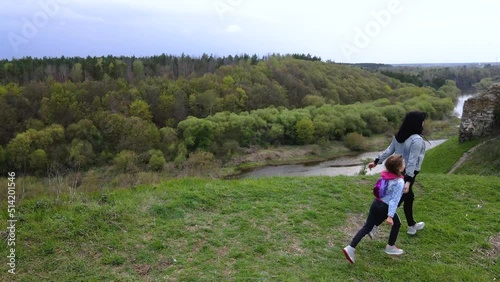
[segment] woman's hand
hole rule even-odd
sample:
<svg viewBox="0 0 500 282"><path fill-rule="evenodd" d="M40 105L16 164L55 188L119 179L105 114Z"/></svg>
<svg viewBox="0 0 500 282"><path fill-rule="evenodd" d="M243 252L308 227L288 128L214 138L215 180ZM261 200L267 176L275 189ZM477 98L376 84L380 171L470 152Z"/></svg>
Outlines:
<svg viewBox="0 0 500 282"><path fill-rule="evenodd" d="M410 182L405 182L403 193L405 194L409 192L410 184Z"/></svg>
<svg viewBox="0 0 500 282"><path fill-rule="evenodd" d="M368 167L370 170L376 166L376 164L374 161L370 163L369 162Z"/></svg>

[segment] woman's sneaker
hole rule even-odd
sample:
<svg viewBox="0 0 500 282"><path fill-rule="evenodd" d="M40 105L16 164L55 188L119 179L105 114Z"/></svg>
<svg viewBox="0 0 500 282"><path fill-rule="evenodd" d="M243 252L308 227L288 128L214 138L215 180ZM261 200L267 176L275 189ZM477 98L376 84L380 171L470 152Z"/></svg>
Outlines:
<svg viewBox="0 0 500 282"><path fill-rule="evenodd" d="M404 251L403 250L398 248L394 245L393 246L387 245L385 249L385 252L389 255L400 255L404 253Z"/></svg>
<svg viewBox="0 0 500 282"><path fill-rule="evenodd" d="M418 230L422 230L424 228L425 224L424 222L419 222L412 226L409 226L408 229L407 234L414 235L415 235Z"/></svg>
<svg viewBox="0 0 500 282"><path fill-rule="evenodd" d="M368 235L371 239L375 239L377 233L379 228L379 226L375 225L372 229L368 234Z"/></svg>
<svg viewBox="0 0 500 282"><path fill-rule="evenodd" d="M349 245L350 246L346 246L343 250L344 254L345 254L346 258L350 263L354 263L355 261L355 248L354 248Z"/></svg>

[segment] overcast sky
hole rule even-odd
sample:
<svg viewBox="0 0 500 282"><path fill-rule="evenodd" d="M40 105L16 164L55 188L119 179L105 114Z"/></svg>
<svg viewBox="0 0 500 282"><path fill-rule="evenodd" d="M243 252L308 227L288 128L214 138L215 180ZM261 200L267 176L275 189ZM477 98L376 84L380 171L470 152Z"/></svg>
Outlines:
<svg viewBox="0 0 500 282"><path fill-rule="evenodd" d="M273 53L306 53L337 62L410 63L497 62L500 56L500 0L459 1L455 0L312 0L306 1L260 0L87 0L2 0L0 4L0 59L19 58L25 56L39 57L123 55L148 56L164 54L200 56L204 53L220 56L247 54L267 55Z"/></svg>

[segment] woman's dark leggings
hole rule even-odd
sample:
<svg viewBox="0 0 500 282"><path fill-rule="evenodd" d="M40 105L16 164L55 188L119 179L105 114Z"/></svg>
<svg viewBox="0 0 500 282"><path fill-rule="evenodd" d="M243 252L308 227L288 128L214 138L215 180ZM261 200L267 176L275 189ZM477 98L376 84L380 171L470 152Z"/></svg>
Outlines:
<svg viewBox="0 0 500 282"><path fill-rule="evenodd" d="M362 238L366 235L372 230L375 225L380 225L386 220L388 211L388 205L385 203L374 199L371 205L369 212L368 217L364 225L357 233L352 240L350 244L351 247L355 248ZM399 217L396 212L393 218L394 223L391 229L388 241L388 245L394 245L396 241L399 231L401 224Z"/></svg>
<svg viewBox="0 0 500 282"><path fill-rule="evenodd" d="M398 207L404 202L403 208L406 219L408 226L412 226L416 224L416 223L413 217L413 209L414 195L413 190L412 188L416 178L418 171L413 172L415 173L413 179L410 183L409 192L403 194L400 201L398 205Z"/></svg>

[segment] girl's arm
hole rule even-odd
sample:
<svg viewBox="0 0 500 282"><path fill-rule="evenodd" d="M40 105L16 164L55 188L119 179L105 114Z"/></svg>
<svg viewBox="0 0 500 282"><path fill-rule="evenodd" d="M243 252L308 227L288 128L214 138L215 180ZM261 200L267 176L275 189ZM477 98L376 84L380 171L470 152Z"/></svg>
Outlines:
<svg viewBox="0 0 500 282"><path fill-rule="evenodd" d="M391 181L390 184L392 189L388 189L389 194L386 196L389 196L388 203L389 208L387 216L392 218L396 212L399 202L403 194L404 184L404 180L401 178L399 178L395 181Z"/></svg>

